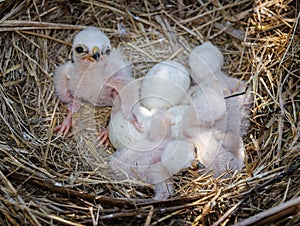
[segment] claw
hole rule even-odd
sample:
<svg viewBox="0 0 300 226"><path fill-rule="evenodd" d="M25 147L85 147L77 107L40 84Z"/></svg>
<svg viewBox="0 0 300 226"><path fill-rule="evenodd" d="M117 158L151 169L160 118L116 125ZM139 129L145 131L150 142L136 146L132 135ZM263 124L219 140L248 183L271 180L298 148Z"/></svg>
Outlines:
<svg viewBox="0 0 300 226"><path fill-rule="evenodd" d="M69 111L67 116L60 125L59 125L54 128L54 131L58 132L57 135L62 135L62 136L64 139L70 129L72 125L72 112Z"/></svg>
<svg viewBox="0 0 300 226"><path fill-rule="evenodd" d="M106 128L97 134L97 138L96 140L97 146L95 147L98 147L104 145L106 148L109 144L108 132L108 128Z"/></svg>

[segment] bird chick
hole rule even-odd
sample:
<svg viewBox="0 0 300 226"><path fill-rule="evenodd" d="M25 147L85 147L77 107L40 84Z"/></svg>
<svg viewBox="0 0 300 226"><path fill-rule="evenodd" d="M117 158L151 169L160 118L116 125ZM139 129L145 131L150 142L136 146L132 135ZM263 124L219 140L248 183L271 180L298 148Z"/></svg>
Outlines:
<svg viewBox="0 0 300 226"><path fill-rule="evenodd" d="M72 47L73 53L73 62L68 62L65 64L58 67L54 74L54 82L56 93L61 101L68 103L68 115L61 125L58 126L54 129L64 136L68 133L72 123L72 114L78 110L80 106L80 100L85 100L96 106L111 106L119 91L131 81L133 80L130 62L126 61L123 55L117 50L111 47L109 38L99 29L94 27L90 27L81 31L75 36Z"/></svg>
<svg viewBox="0 0 300 226"><path fill-rule="evenodd" d="M244 150L243 142L241 137L248 126L243 126L242 121L247 118L245 113L246 103L250 94L242 95L236 95L244 92L246 88L246 83L230 76L220 70L223 64L223 56L219 49L207 41L194 49L189 56L189 63L192 78L198 84L190 89L189 93L192 99L190 107L185 113L182 118L185 138L194 144L197 150L197 159L207 167L206 171L214 170L214 175L218 176L225 172L228 167L241 170L243 166Z"/></svg>
<svg viewBox="0 0 300 226"><path fill-rule="evenodd" d="M222 71L221 70L223 63L223 56L220 50L211 43L209 42L204 42L201 46L197 46L191 53L189 57L189 63L191 70L191 75L198 85L205 87L210 87L220 94L224 96L224 100L226 105L226 111L224 120L218 121L216 127L224 131L239 131L240 135L244 135L248 125L248 109L252 98L250 93L246 92L247 86L245 82L235 78L231 77Z"/></svg>
<svg viewBox="0 0 300 226"><path fill-rule="evenodd" d="M132 177L154 185L155 187L155 193L154 200L164 200L174 193L174 189L170 178L176 173L192 165L192 161L195 161L194 150L194 146L187 141L163 139L159 145L155 144L152 148L135 149L124 147L122 149L118 149L111 158L110 163L111 167L116 170L122 172L129 177Z"/></svg>
<svg viewBox="0 0 300 226"><path fill-rule="evenodd" d="M142 106L138 106L138 110L135 111L135 115L136 119L142 126L137 127L130 119L126 118L122 111L112 112L110 122L108 128L108 133L109 139L114 148L118 149L124 147L136 149L144 149L151 144L152 147L156 142L159 143L166 137L169 132L169 123L166 119L162 119L164 113L155 109L150 111L146 108ZM141 147L136 146L141 144Z"/></svg>
<svg viewBox="0 0 300 226"><path fill-rule="evenodd" d="M210 42L204 42L202 45L195 47L192 51L189 56L189 64L191 71L191 76L193 80L197 85L201 84L204 86L208 86L217 90L220 90L220 85L222 86L223 84L219 84L218 77L217 79L216 73L220 71L223 65L224 61L223 55L219 49Z"/></svg>
<svg viewBox="0 0 300 226"><path fill-rule="evenodd" d="M223 55L219 49L210 42L204 42L202 45L195 47L192 51L189 56L189 64L191 71L191 76L197 85L201 85L203 87L209 87L214 89L219 92L224 93L229 90L232 90L236 83L235 79L228 76L228 75L221 71L224 61ZM233 84L230 83L233 82Z"/></svg>
<svg viewBox="0 0 300 226"><path fill-rule="evenodd" d="M154 108L167 109L174 106L178 104L188 90L190 86L190 78L188 73L185 67L181 64L174 61L168 60L159 63L153 66L148 72L145 76L142 83L140 92L141 104L150 110Z"/></svg>
<svg viewBox="0 0 300 226"><path fill-rule="evenodd" d="M202 163L206 167L205 172L212 172L216 178L230 169L241 171L244 165L244 147L243 142L241 137L238 133L230 132L224 132L213 129L210 130L203 130L197 134L193 141L194 145L195 143L197 160Z"/></svg>
<svg viewBox="0 0 300 226"><path fill-rule="evenodd" d="M183 133L188 136L193 137L199 132L198 130L204 129L208 129L213 127L217 121L219 121L223 119L226 113L227 108L225 103L224 96L213 89L209 87L203 87L199 84L191 95L191 102L188 109L184 113L182 116Z"/></svg>
<svg viewBox="0 0 300 226"><path fill-rule="evenodd" d="M171 107L169 116L172 118L173 132L175 137L175 133L180 133L179 123L179 115L181 108L175 106L190 87L190 79L187 71L182 65L174 61L163 61L150 69L144 78L137 79L130 83L119 92L119 96L116 103L113 108L111 116L111 120L109 126L109 137L112 143L115 148L120 148L123 142L122 146L126 146L142 137L146 136L149 131L149 119L153 120L155 114L157 118L157 112L162 112ZM131 114L135 116L136 120L130 120L133 121L138 122L138 125L132 124L126 115Z"/></svg>
<svg viewBox="0 0 300 226"><path fill-rule="evenodd" d="M118 172L122 172L129 177L132 177L154 185L155 187L155 194L154 199L159 200L164 200L174 193L174 189L171 181L171 177L183 169L193 165L192 162L195 161L194 145L188 141L180 140L180 120L182 112L184 112L188 106L184 105L175 106L167 110L155 108L149 110L137 101L138 111L134 111L138 121L143 123L143 130L137 130L130 120L126 119L123 113L119 108L117 112L112 112L111 119L109 126L109 138L113 146L118 150L111 156L110 163L111 168Z"/></svg>
<svg viewBox="0 0 300 226"><path fill-rule="evenodd" d="M155 185L155 194L154 199L160 200L168 198L174 191L170 178L182 169L191 165L191 161L195 160L194 151L194 146L186 141L176 140L172 140L173 127L176 126L179 109L171 109L167 110L156 108L150 110L136 101L137 107L133 107L137 120L143 124L143 130L139 130L134 126L132 122L125 117L123 111L119 108L114 107L111 116L111 120L108 127L108 134L112 145L118 150L111 156L110 163L111 168L118 172L122 172L126 175ZM127 90L136 90L137 86L133 86ZM120 100L122 103L122 97L125 91L120 93Z"/></svg>

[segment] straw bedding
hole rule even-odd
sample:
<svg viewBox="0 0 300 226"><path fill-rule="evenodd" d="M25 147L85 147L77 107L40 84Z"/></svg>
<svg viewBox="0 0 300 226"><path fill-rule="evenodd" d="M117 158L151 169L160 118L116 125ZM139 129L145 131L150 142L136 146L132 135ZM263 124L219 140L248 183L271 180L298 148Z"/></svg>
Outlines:
<svg viewBox="0 0 300 226"><path fill-rule="evenodd" d="M0 82L0 225L221 225L259 225L295 225L300 223L300 155L300 122L299 23L299 2L286 0L260 1L245 0L241 1L200 1L90 1L86 0L70 1L59 0L51 1L5 1L0 1ZM173 179L177 193L167 201L152 201L153 189L151 185L128 179L121 180L115 177L107 166L108 157L114 152L112 148L94 147L95 133L107 125L111 108L96 108L86 103L76 115L73 133L62 139L56 136L53 128L63 120L67 109L55 96L52 77L55 68L71 58L71 45L74 35L85 26L98 26L111 38L113 46L120 48L134 65L134 77L141 77L156 63L168 59L173 59L185 64L188 55L192 48L208 40L219 47L225 55L224 71L235 77L245 80L250 85L254 100L251 106L250 127L244 139L246 150L246 165L242 173L235 172L226 178L214 178L210 175L189 170L176 174Z"/></svg>

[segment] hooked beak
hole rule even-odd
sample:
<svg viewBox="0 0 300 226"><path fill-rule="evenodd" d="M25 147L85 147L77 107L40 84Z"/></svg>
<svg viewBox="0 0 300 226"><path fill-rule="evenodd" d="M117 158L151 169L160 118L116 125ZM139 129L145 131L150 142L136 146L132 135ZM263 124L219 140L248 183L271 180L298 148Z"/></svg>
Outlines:
<svg viewBox="0 0 300 226"><path fill-rule="evenodd" d="M98 47L94 47L92 50L92 55L93 53L92 58L95 59L97 61L98 61L101 55L100 53L100 49Z"/></svg>
<svg viewBox="0 0 300 226"><path fill-rule="evenodd" d="M99 61L100 57L101 57L101 53L99 48L97 47L93 47L92 51L88 55L83 58L83 59L91 62L95 62Z"/></svg>
<svg viewBox="0 0 300 226"><path fill-rule="evenodd" d="M200 161L196 160L193 160L191 163L191 167L189 167L193 170L197 170L204 169L206 168L205 165L203 165Z"/></svg>

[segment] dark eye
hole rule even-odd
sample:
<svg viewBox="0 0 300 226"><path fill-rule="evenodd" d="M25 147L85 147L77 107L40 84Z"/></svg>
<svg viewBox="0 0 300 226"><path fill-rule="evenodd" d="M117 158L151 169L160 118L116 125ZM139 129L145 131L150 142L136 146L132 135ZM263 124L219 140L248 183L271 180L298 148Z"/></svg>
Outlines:
<svg viewBox="0 0 300 226"><path fill-rule="evenodd" d="M104 51L100 53L103 55L104 54L109 55L111 50L109 48Z"/></svg>
<svg viewBox="0 0 300 226"><path fill-rule="evenodd" d="M76 47L75 50L77 53L81 53L85 51L84 50L82 47Z"/></svg>
<svg viewBox="0 0 300 226"><path fill-rule="evenodd" d="M105 52L105 54L109 55L111 50L109 49L108 48Z"/></svg>

